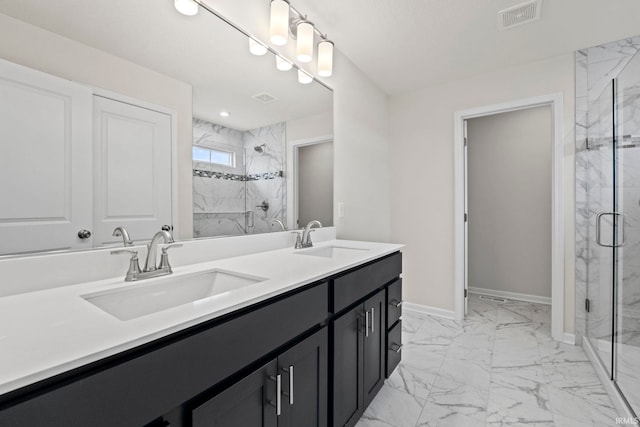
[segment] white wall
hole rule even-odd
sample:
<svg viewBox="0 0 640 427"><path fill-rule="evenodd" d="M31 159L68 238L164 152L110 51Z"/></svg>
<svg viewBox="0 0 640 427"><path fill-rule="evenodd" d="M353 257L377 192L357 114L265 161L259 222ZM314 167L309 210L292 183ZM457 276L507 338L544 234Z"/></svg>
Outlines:
<svg viewBox="0 0 640 427"><path fill-rule="evenodd" d="M292 142L309 139L333 135L333 111L314 115L292 120L286 121L286 137L288 142Z"/></svg>
<svg viewBox="0 0 640 427"><path fill-rule="evenodd" d="M0 15L0 58L83 84L104 89L139 99L177 111L178 165L178 201L180 208L178 214L179 237L190 237L193 229L192 222L191 122L192 112L192 90L190 85L96 49L1 14Z"/></svg>
<svg viewBox="0 0 640 427"><path fill-rule="evenodd" d="M551 107L547 105L475 118L467 120L467 140L468 260L468 283L470 288L478 288L551 298L551 195L553 119Z"/></svg>
<svg viewBox="0 0 640 427"><path fill-rule="evenodd" d="M574 193L574 65L572 53L520 66L509 68L463 80L394 96L390 99L390 138L392 142L390 175L391 183L391 239L408 245L404 251L404 297L408 302L454 311L454 216L463 214L454 211L454 181L453 118L456 111L560 92L564 98L564 173L563 180L565 200L565 332L574 332Z"/></svg>

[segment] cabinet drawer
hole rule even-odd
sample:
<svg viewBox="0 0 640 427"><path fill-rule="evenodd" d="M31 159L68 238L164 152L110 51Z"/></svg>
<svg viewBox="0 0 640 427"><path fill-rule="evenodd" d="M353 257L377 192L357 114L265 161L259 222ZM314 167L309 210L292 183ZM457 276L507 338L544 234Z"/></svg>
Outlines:
<svg viewBox="0 0 640 427"><path fill-rule="evenodd" d="M98 372L80 377L53 390L0 411L0 425L33 427L83 425L95 427L108 426L143 425L204 391L303 333L327 318L328 302L328 284L322 283L315 286L243 313L224 322L186 336L182 334L173 341L162 346L150 344L137 354L132 353L127 361L103 363ZM73 401L73 410L63 410L69 403Z"/></svg>
<svg viewBox="0 0 640 427"><path fill-rule="evenodd" d="M362 267L337 278L333 279L333 290L334 294L333 307L333 312L336 313L354 303L392 280L400 275L402 270L402 254L398 252Z"/></svg>
<svg viewBox="0 0 640 427"><path fill-rule="evenodd" d="M389 285L387 289L387 328L391 328L400 318L402 313L402 279L398 279Z"/></svg>
<svg viewBox="0 0 640 427"><path fill-rule="evenodd" d="M399 363L401 359L402 345L401 339L402 325L401 319L392 329L388 331L387 338L387 353L386 376L388 378Z"/></svg>

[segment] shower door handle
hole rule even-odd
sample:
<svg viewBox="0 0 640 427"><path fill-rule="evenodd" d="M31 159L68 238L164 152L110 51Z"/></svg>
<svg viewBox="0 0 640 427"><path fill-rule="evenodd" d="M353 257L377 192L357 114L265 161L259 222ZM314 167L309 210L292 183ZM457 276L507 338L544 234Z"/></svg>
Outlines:
<svg viewBox="0 0 640 427"><path fill-rule="evenodd" d="M250 210L246 211L245 212L245 227L248 228L252 228L255 226L254 211Z"/></svg>
<svg viewBox="0 0 640 427"><path fill-rule="evenodd" d="M621 212L601 212L596 215L596 243L603 247L620 247L625 244L624 227L624 214ZM621 217L621 227L620 225L621 233L621 242L615 243L616 237L614 234L613 243L609 244L601 242L601 221L603 216L608 215L615 217Z"/></svg>

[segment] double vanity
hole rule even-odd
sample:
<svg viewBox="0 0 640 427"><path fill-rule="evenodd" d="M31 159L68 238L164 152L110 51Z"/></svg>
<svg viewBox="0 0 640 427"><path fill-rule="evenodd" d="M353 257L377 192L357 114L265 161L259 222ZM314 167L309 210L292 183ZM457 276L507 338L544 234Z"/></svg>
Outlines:
<svg viewBox="0 0 640 427"><path fill-rule="evenodd" d="M353 426L401 359L401 342L402 266L401 245L352 241L330 240L305 249L277 249L175 267L174 274L128 283L121 277L46 289L0 298L0 426L292 426Z"/></svg>

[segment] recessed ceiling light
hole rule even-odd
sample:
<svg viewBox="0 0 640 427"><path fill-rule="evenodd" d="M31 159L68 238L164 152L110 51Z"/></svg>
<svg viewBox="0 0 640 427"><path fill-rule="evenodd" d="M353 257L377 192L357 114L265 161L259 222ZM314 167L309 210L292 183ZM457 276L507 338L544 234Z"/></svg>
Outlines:
<svg viewBox="0 0 640 427"><path fill-rule="evenodd" d="M191 0L174 0L174 7L181 13L188 16L192 16L197 14L199 9L199 5L195 1Z"/></svg>
<svg viewBox="0 0 640 427"><path fill-rule="evenodd" d="M230 115L230 113L226 111L221 111L219 114L220 116L225 117L229 117Z"/></svg>

